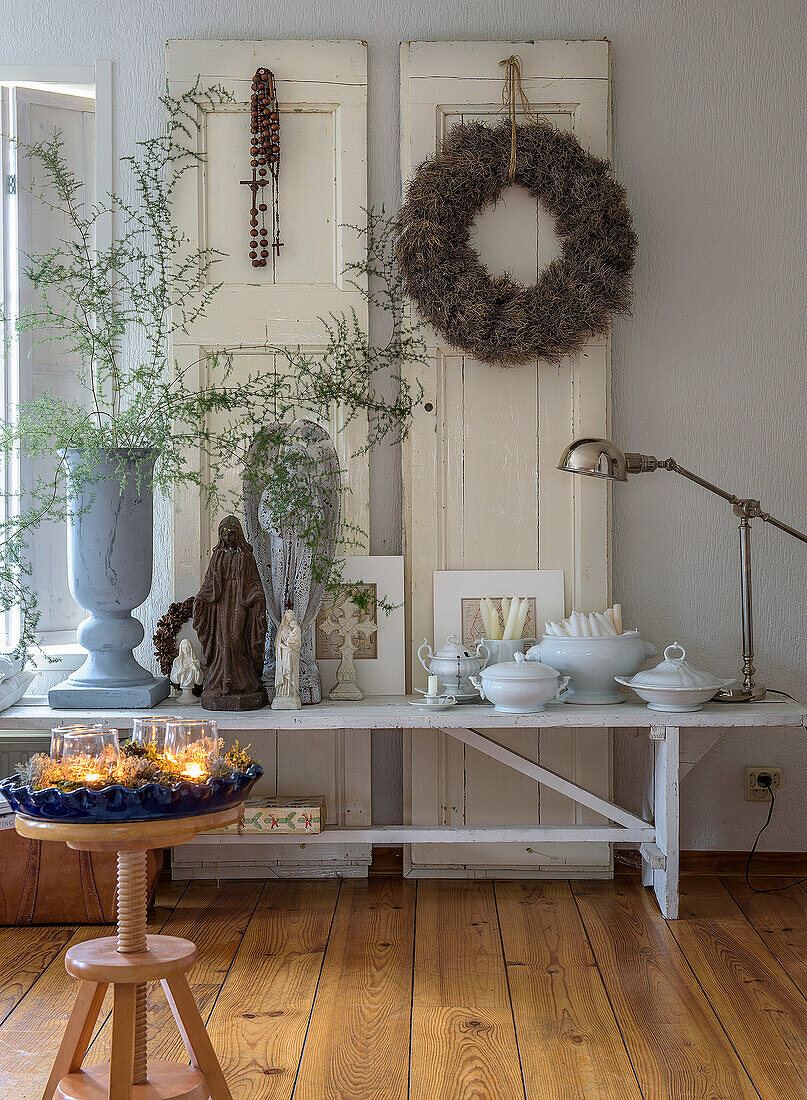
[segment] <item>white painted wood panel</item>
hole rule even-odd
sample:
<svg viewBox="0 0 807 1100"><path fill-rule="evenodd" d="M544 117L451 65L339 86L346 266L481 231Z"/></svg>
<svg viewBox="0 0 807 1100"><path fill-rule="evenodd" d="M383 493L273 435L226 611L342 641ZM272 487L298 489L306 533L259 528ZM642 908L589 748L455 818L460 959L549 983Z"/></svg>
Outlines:
<svg viewBox="0 0 807 1100"><path fill-rule="evenodd" d="M427 329L431 363L418 369L425 395L404 450L404 520L407 576L409 669L412 686L423 686L414 648L433 631L432 575L435 569L563 568L568 606L604 607L609 589L608 501L600 486L586 485L555 470L561 451L576 433L607 434L609 391L609 342L592 339L578 356L560 363L499 368L476 362ZM502 59L515 52L522 58L525 91L536 110L556 127L573 132L585 147L601 157L609 154L609 46L607 42L479 43L408 43L402 47L402 172L404 183L458 121L498 122L501 118ZM469 748L447 747L438 752L422 733L414 731L407 771L412 788L409 804L413 822L455 821L471 824L578 824L596 821L598 816L543 786L540 792ZM474 243L491 272L507 271L530 283L559 250L553 219L520 187L507 190L497 207L478 216ZM412 873L452 869L473 874L529 867L601 870L610 868L610 850L605 844L546 845L538 852L488 845L468 849L411 846ZM535 733L513 730L507 745L605 796L611 791L610 733L570 730Z"/></svg>
<svg viewBox="0 0 807 1100"><path fill-rule="evenodd" d="M209 281L222 285L207 312L172 346L176 363L202 381L208 377L214 351L232 352L235 379L257 370L269 373L288 369L287 359L269 349L302 346L314 356L323 349L325 332L321 318L354 311L361 325L367 326L367 301L344 274L346 264L362 260L362 238L350 227L363 224L366 205L366 46L359 42L169 42L168 79L174 94L189 88L199 79L202 86L221 84L233 100L202 114L195 145L205 161L185 177L176 201L177 218L193 246L217 249L225 254L209 273ZM370 738L339 729L327 734L261 732L259 749L272 760L262 784L264 792L284 795L325 794L331 824L367 823L370 815ZM250 138L249 115L252 76L261 65L275 73L279 99L281 154L279 194L281 250L275 268L254 269L248 256L250 191L240 181L248 178ZM174 600L196 593L212 548L219 516L208 514L198 494L191 490L174 494ZM347 490L343 505L347 521L365 532L369 530L369 471L367 454L357 455L366 441L366 420L356 416L342 433L342 410L335 406L323 423L336 440ZM264 873L296 873L313 865L350 871L369 862L370 848L313 853L292 847L274 855ZM206 470L234 500L232 510L240 512L240 469ZM193 850L180 857L193 864ZM239 871L237 858L227 873Z"/></svg>

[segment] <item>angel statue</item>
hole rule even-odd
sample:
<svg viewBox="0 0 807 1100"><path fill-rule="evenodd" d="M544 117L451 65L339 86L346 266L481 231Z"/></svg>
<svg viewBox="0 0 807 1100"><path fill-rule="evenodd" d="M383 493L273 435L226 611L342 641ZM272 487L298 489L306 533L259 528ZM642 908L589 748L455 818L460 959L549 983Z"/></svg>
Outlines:
<svg viewBox="0 0 807 1100"><path fill-rule="evenodd" d="M275 694L276 658L274 636L286 611L290 609L301 632L299 691L302 704L318 703L322 697L321 681L314 654L314 625L325 594L338 540L342 481L338 457L332 440L324 428L310 420L297 420L292 423L276 422L261 430L250 445L246 456L243 486L243 498L246 536L252 546L266 597L267 611L271 626L266 642L263 678L271 701Z"/></svg>

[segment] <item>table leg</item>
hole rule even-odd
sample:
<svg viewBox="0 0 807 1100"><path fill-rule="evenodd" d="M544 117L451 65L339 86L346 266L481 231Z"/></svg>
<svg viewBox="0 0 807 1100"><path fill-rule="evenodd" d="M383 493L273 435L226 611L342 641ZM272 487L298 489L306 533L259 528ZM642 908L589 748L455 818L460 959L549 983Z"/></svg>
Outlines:
<svg viewBox="0 0 807 1100"><path fill-rule="evenodd" d="M679 863L680 857L679 842L679 777L680 731L678 727L666 726L651 728L651 736L655 754L654 777L654 816L656 832L656 844L665 858L665 867L652 869L653 887L663 916L667 919L677 919L679 908Z"/></svg>
<svg viewBox="0 0 807 1100"><path fill-rule="evenodd" d="M79 1069L90 1044L97 1020L108 986L104 984L87 981L82 981L61 1043L43 1094L43 1100L53 1100L57 1085L64 1076Z"/></svg>
<svg viewBox="0 0 807 1100"><path fill-rule="evenodd" d="M162 980L165 995L192 1062L204 1075L210 1094L210 1100L233 1100L209 1037L191 989L184 974L175 974Z"/></svg>

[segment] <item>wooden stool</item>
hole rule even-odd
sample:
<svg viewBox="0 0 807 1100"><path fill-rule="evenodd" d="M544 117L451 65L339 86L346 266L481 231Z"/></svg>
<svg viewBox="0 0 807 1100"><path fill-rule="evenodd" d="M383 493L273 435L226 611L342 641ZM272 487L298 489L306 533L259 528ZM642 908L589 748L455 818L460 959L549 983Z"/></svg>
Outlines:
<svg viewBox="0 0 807 1100"><path fill-rule="evenodd" d="M17 814L15 823L18 833L29 838L62 841L81 851L117 851L117 939L105 938L78 943L67 951L65 965L68 973L82 982L43 1095L43 1100L225 1100L232 1098L184 972L198 959L194 943L178 937L146 935L147 907L146 853L150 849L174 846L192 840L198 833L238 822L244 812L242 804L230 809L198 816L116 824L79 824L41 820ZM147 1060L147 984L160 981L193 1065ZM114 996L110 1063L81 1069L91 1039L108 985L112 984Z"/></svg>

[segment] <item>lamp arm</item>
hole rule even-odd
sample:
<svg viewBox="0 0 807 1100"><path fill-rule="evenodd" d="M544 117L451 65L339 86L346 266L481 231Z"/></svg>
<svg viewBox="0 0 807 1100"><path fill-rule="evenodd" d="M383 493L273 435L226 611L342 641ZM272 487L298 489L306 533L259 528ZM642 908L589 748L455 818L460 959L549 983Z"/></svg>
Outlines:
<svg viewBox="0 0 807 1100"><path fill-rule="evenodd" d="M627 472L631 473L650 472L657 469L662 469L679 474L725 500L732 505L737 516L748 520L759 519L787 533L807 544L807 535L791 526L776 519L762 509L758 500L747 498L739 498L678 464L674 459L659 460L652 456L630 453L625 455Z"/></svg>

